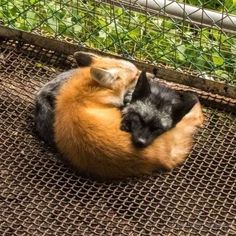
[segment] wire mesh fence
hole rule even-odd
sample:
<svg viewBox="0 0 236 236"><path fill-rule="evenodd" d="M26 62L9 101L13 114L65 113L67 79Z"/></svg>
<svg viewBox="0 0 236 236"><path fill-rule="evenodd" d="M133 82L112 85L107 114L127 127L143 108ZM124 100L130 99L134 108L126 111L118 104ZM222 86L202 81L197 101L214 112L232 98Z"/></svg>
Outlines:
<svg viewBox="0 0 236 236"><path fill-rule="evenodd" d="M115 182L99 182L85 178L76 173L59 159L59 154L40 141L35 134L33 115L35 93L43 85L60 72L75 66L71 58L59 53L27 44L20 44L11 40L2 40L0 46L0 140L0 236L26 235L45 236L49 235L70 236L117 235L200 236L231 236L236 235L236 197L236 174L235 170L236 162L236 118L235 114L236 100L231 100L194 89L204 105L205 125L196 136L194 146L189 156L183 165L168 173L156 173L151 176ZM190 90L184 86L172 83L172 89Z"/></svg>
<svg viewBox="0 0 236 236"><path fill-rule="evenodd" d="M236 149L235 100L230 99L193 89L205 105L204 110L206 120L204 128L195 139L195 144L185 164L169 173L156 173L152 176L115 183L101 183L84 178L78 175L60 161L56 152L47 147L36 138L32 120L35 92L46 82L58 73L74 66L69 56L32 45L4 39L0 39L0 88L1 92L0 101L0 184L0 235L131 235L235 235L235 159ZM161 63L179 70L225 81L235 85L236 43L233 32L225 30L215 21L210 27L200 22L193 22L190 15L182 19L169 14L166 7L157 12L151 11L136 1L108 1L102 1L56 0L0 0L0 20L3 25L74 43L152 63ZM216 10L223 15L236 13L235 1L210 1L191 0L187 1L176 1L176 3L192 4L202 9ZM176 89L191 89L174 83L170 85Z"/></svg>
<svg viewBox="0 0 236 236"><path fill-rule="evenodd" d="M233 31L229 32L225 32L223 26L215 22L210 26L206 26L200 18L198 23L191 21L191 16L185 15L180 19L171 16L166 10L173 1L142 1L147 3L140 5L140 1L115 1L59 0L46 1L44 0L1 0L0 5L0 19L3 24L15 28L63 40L68 40L86 46L98 49L104 51L119 54L125 57L152 63L161 63L184 72L192 73L196 73L205 78L223 81L233 85L236 85L236 39ZM212 9L221 14L223 19L226 16L236 14L236 2L232 0L218 1L188 0L176 1L184 11L190 4L198 7L196 11L202 10L202 16L207 14L205 9ZM154 2L158 7L158 2L162 2L165 4L157 11L148 12L148 2Z"/></svg>

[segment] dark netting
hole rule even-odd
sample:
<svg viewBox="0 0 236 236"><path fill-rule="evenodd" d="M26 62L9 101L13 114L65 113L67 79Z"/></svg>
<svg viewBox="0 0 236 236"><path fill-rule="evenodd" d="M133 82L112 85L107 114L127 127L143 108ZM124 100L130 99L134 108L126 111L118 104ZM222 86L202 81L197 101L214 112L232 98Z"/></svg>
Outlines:
<svg viewBox="0 0 236 236"><path fill-rule="evenodd" d="M165 0L131 0L52 0L48 1L42 0L0 0L0 23L11 28L30 32L40 35L54 38L58 40L74 42L75 44L97 49L101 51L122 55L126 58L132 58L154 64L158 62L187 73L197 75L203 78L218 80L236 86L236 68L235 64L236 58L236 0L177 0L173 1Z"/></svg>
<svg viewBox="0 0 236 236"><path fill-rule="evenodd" d="M113 183L101 183L81 177L59 160L55 151L45 146L35 135L32 115L34 94L41 86L56 74L71 67L72 61L65 56L29 45L3 40L0 47L0 177L0 235L127 235L236 235L236 209L235 205L236 187L236 120L232 109L235 109L235 101L215 97L208 94L199 92L206 105L204 109L206 118L205 126L196 137L196 142L190 155L185 164L169 173L157 173L153 176ZM217 103L222 109L216 108Z"/></svg>

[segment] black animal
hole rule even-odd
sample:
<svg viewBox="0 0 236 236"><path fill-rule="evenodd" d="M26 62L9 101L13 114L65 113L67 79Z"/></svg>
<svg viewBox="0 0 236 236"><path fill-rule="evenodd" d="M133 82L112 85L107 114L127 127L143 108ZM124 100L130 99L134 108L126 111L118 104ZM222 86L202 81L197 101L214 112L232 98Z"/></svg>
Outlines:
<svg viewBox="0 0 236 236"><path fill-rule="evenodd" d="M191 109L198 101L197 95L187 92L178 92L163 85L159 82L155 80L148 80L146 76L146 72L142 71L134 90L128 93L125 99L126 104L122 111L123 117L121 124L121 130L126 131L131 133L133 144L139 147L145 147L152 143L155 138L174 127Z"/></svg>

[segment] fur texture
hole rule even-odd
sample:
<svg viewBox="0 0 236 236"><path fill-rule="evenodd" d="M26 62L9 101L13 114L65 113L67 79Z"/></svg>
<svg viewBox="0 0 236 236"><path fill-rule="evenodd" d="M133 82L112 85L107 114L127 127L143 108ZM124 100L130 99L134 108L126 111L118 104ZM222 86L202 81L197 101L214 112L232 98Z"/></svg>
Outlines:
<svg viewBox="0 0 236 236"><path fill-rule="evenodd" d="M54 133L53 128L54 118L55 100L59 90L63 84L69 80L72 76L77 71L81 68L88 66L92 64L98 68L101 70L95 70L94 72L98 76L103 76L100 78L111 75L110 73L103 73L102 68L104 65L105 67L110 64L110 68L113 73L117 73L120 67L123 70L128 68L132 68L132 70L137 71L136 67L132 64L123 60L114 60L110 58L100 57L96 55L91 53L79 52L75 52L74 57L79 67L78 69L73 69L62 73L57 76L41 88L36 95L35 108L35 124L36 130L40 137L42 139L49 145L54 146ZM113 103L117 107L123 106L123 101L124 91L120 97L110 97L106 99ZM114 66L113 71L112 68L112 66ZM108 79L107 81L112 82Z"/></svg>
<svg viewBox="0 0 236 236"><path fill-rule="evenodd" d="M157 81L147 79L145 71L143 71L140 76L133 92L128 94L129 99L125 98L127 104L122 111L123 117L121 124L121 129L131 133L133 143L138 147L145 147L153 142L154 139L168 130L174 127L191 109L198 102L198 98L193 94L185 92L177 92L161 84Z"/></svg>
<svg viewBox="0 0 236 236"><path fill-rule="evenodd" d="M76 70L69 70L69 71L59 74L57 77L46 84L39 90L36 96L35 107L35 122L36 130L41 138L48 144L50 145L54 145L54 133L53 131L54 115L55 99L57 95L59 89L71 76L75 71Z"/></svg>
<svg viewBox="0 0 236 236"><path fill-rule="evenodd" d="M196 103L191 110L175 127L164 133L154 140L152 144L142 149L136 148L133 144L129 133L120 130L121 118L121 114L119 107L123 105L123 98L126 91L132 87L137 80L138 74L137 68L125 61L113 59L96 57L89 60L91 64L73 73L70 81L62 86L56 98L54 130L55 136L55 142L58 149L71 164L79 170L87 175L98 178L106 179L117 178L124 178L130 176L138 176L150 173L161 168L166 169L171 169L184 161L192 146L193 135L197 128L203 121L203 116L200 104Z"/></svg>

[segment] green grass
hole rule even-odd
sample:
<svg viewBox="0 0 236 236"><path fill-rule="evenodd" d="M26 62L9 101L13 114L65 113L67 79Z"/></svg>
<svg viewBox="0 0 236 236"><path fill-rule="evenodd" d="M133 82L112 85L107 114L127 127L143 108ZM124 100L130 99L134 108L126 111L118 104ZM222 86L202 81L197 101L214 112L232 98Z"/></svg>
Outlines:
<svg viewBox="0 0 236 236"><path fill-rule="evenodd" d="M180 21L168 20L130 11L126 9L115 7L103 4L97 4L93 1L65 0L44 1L40 0L1 0L0 5L0 19L7 25L19 29L43 34L49 37L64 38L68 38L79 44L105 51L117 53L127 57L132 57L139 60L147 61L153 63L164 63L176 69L181 69L195 71L198 73L205 73L214 76L216 80L224 81L236 85L236 38L229 34L223 33L216 29L201 28L188 24L184 24ZM189 0L187 1L178 1L206 7L220 11L226 11L236 15L236 0L216 1L209 1ZM223 6L221 2L225 2Z"/></svg>

